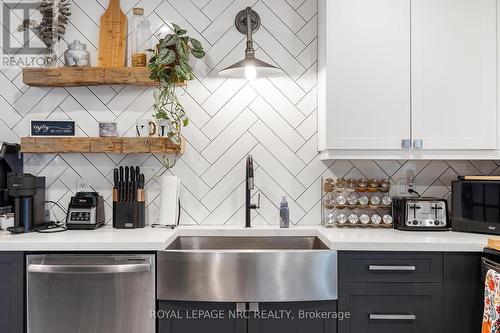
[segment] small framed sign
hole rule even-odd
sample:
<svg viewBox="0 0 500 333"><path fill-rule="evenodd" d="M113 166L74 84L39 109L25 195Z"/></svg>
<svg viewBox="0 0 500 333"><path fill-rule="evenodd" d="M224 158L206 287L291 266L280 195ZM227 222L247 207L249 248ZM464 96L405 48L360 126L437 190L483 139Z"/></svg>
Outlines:
<svg viewBox="0 0 500 333"><path fill-rule="evenodd" d="M62 121L54 120L31 120L31 136L75 136L75 121L69 120L60 120Z"/></svg>

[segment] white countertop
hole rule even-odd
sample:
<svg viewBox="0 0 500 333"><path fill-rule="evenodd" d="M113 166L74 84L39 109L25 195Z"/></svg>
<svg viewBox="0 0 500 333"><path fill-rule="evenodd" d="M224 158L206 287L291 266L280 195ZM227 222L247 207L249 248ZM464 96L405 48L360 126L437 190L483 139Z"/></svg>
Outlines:
<svg viewBox="0 0 500 333"><path fill-rule="evenodd" d="M446 252L482 252L486 246L489 238L493 238L496 236L490 235L475 234L455 232L413 232L390 229L376 230L378 229L354 229L320 228L319 232L324 238L320 237L330 248L341 251L343 250L348 251L362 250L373 251L423 251Z"/></svg>
<svg viewBox="0 0 500 333"><path fill-rule="evenodd" d="M19 235L13 235L4 231L0 231L0 251L149 251L164 250L178 236L317 236L332 250L354 251L358 250L375 251L426 251L449 252L481 252L486 245L488 239L495 236L450 232L407 232L390 229L346 229L315 227L297 227L289 229L279 229L275 227L258 227L250 229L246 229L239 227L218 227L184 226L174 230L148 227L136 230L115 230L110 227L89 231L70 231L48 234L34 233Z"/></svg>
<svg viewBox="0 0 500 333"><path fill-rule="evenodd" d="M15 235L9 233L5 231L0 231L0 251L144 251L164 249L177 237L177 232L170 229L153 229L149 227L143 229L131 230L117 230L110 227L105 227L97 230L73 231L68 231L57 233L34 233Z"/></svg>

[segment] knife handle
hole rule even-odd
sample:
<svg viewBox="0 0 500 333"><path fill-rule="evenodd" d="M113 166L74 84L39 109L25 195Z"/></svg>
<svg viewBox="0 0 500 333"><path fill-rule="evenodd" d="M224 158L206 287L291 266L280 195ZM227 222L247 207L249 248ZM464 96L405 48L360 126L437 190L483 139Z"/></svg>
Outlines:
<svg viewBox="0 0 500 333"><path fill-rule="evenodd" d="M121 181L119 187L119 201L124 201L124 192L125 182Z"/></svg>
<svg viewBox="0 0 500 333"><path fill-rule="evenodd" d="M138 196L138 184L135 180L132 184L133 185L132 194L133 198L132 196L132 201L137 202Z"/></svg>
<svg viewBox="0 0 500 333"><path fill-rule="evenodd" d="M114 188L117 189L118 187L119 177L119 173L118 169L115 168L113 174Z"/></svg>
<svg viewBox="0 0 500 333"><path fill-rule="evenodd" d="M145 183L145 178L144 174L140 174L139 178L139 182L138 187L139 185L139 189L144 189Z"/></svg>
<svg viewBox="0 0 500 333"><path fill-rule="evenodd" d="M128 182L129 180L129 169L130 171L129 167L125 167L125 181Z"/></svg>

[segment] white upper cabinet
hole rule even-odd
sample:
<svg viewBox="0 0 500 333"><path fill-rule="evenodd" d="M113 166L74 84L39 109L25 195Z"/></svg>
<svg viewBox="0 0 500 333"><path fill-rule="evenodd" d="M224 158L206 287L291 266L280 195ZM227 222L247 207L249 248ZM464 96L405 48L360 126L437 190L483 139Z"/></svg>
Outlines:
<svg viewBox="0 0 500 333"><path fill-rule="evenodd" d="M412 0L412 119L413 139L423 141L422 149L497 149L497 116L496 25L496 0Z"/></svg>
<svg viewBox="0 0 500 333"><path fill-rule="evenodd" d="M319 69L320 81L319 95L320 99L320 150L335 149L401 149L402 140L410 138L409 126L410 122L410 0L320 0L320 23L321 29L319 45L320 57Z"/></svg>
<svg viewBox="0 0 500 333"><path fill-rule="evenodd" d="M324 159L347 158L460 158L467 159L500 157L498 148L497 95L497 0L319 0L319 149Z"/></svg>

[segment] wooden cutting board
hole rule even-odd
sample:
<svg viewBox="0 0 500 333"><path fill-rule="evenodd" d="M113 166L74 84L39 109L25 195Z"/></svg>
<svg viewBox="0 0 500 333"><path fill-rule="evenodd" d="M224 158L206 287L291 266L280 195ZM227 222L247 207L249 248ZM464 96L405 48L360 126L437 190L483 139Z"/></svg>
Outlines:
<svg viewBox="0 0 500 333"><path fill-rule="evenodd" d="M98 66L101 67L126 67L127 36L128 21L126 16L122 11L120 7L120 0L110 0L108 9L106 11L101 17L100 22L100 34Z"/></svg>
<svg viewBox="0 0 500 333"><path fill-rule="evenodd" d="M500 251L500 238L495 238L493 239L488 239L488 243L487 247L493 249Z"/></svg>

